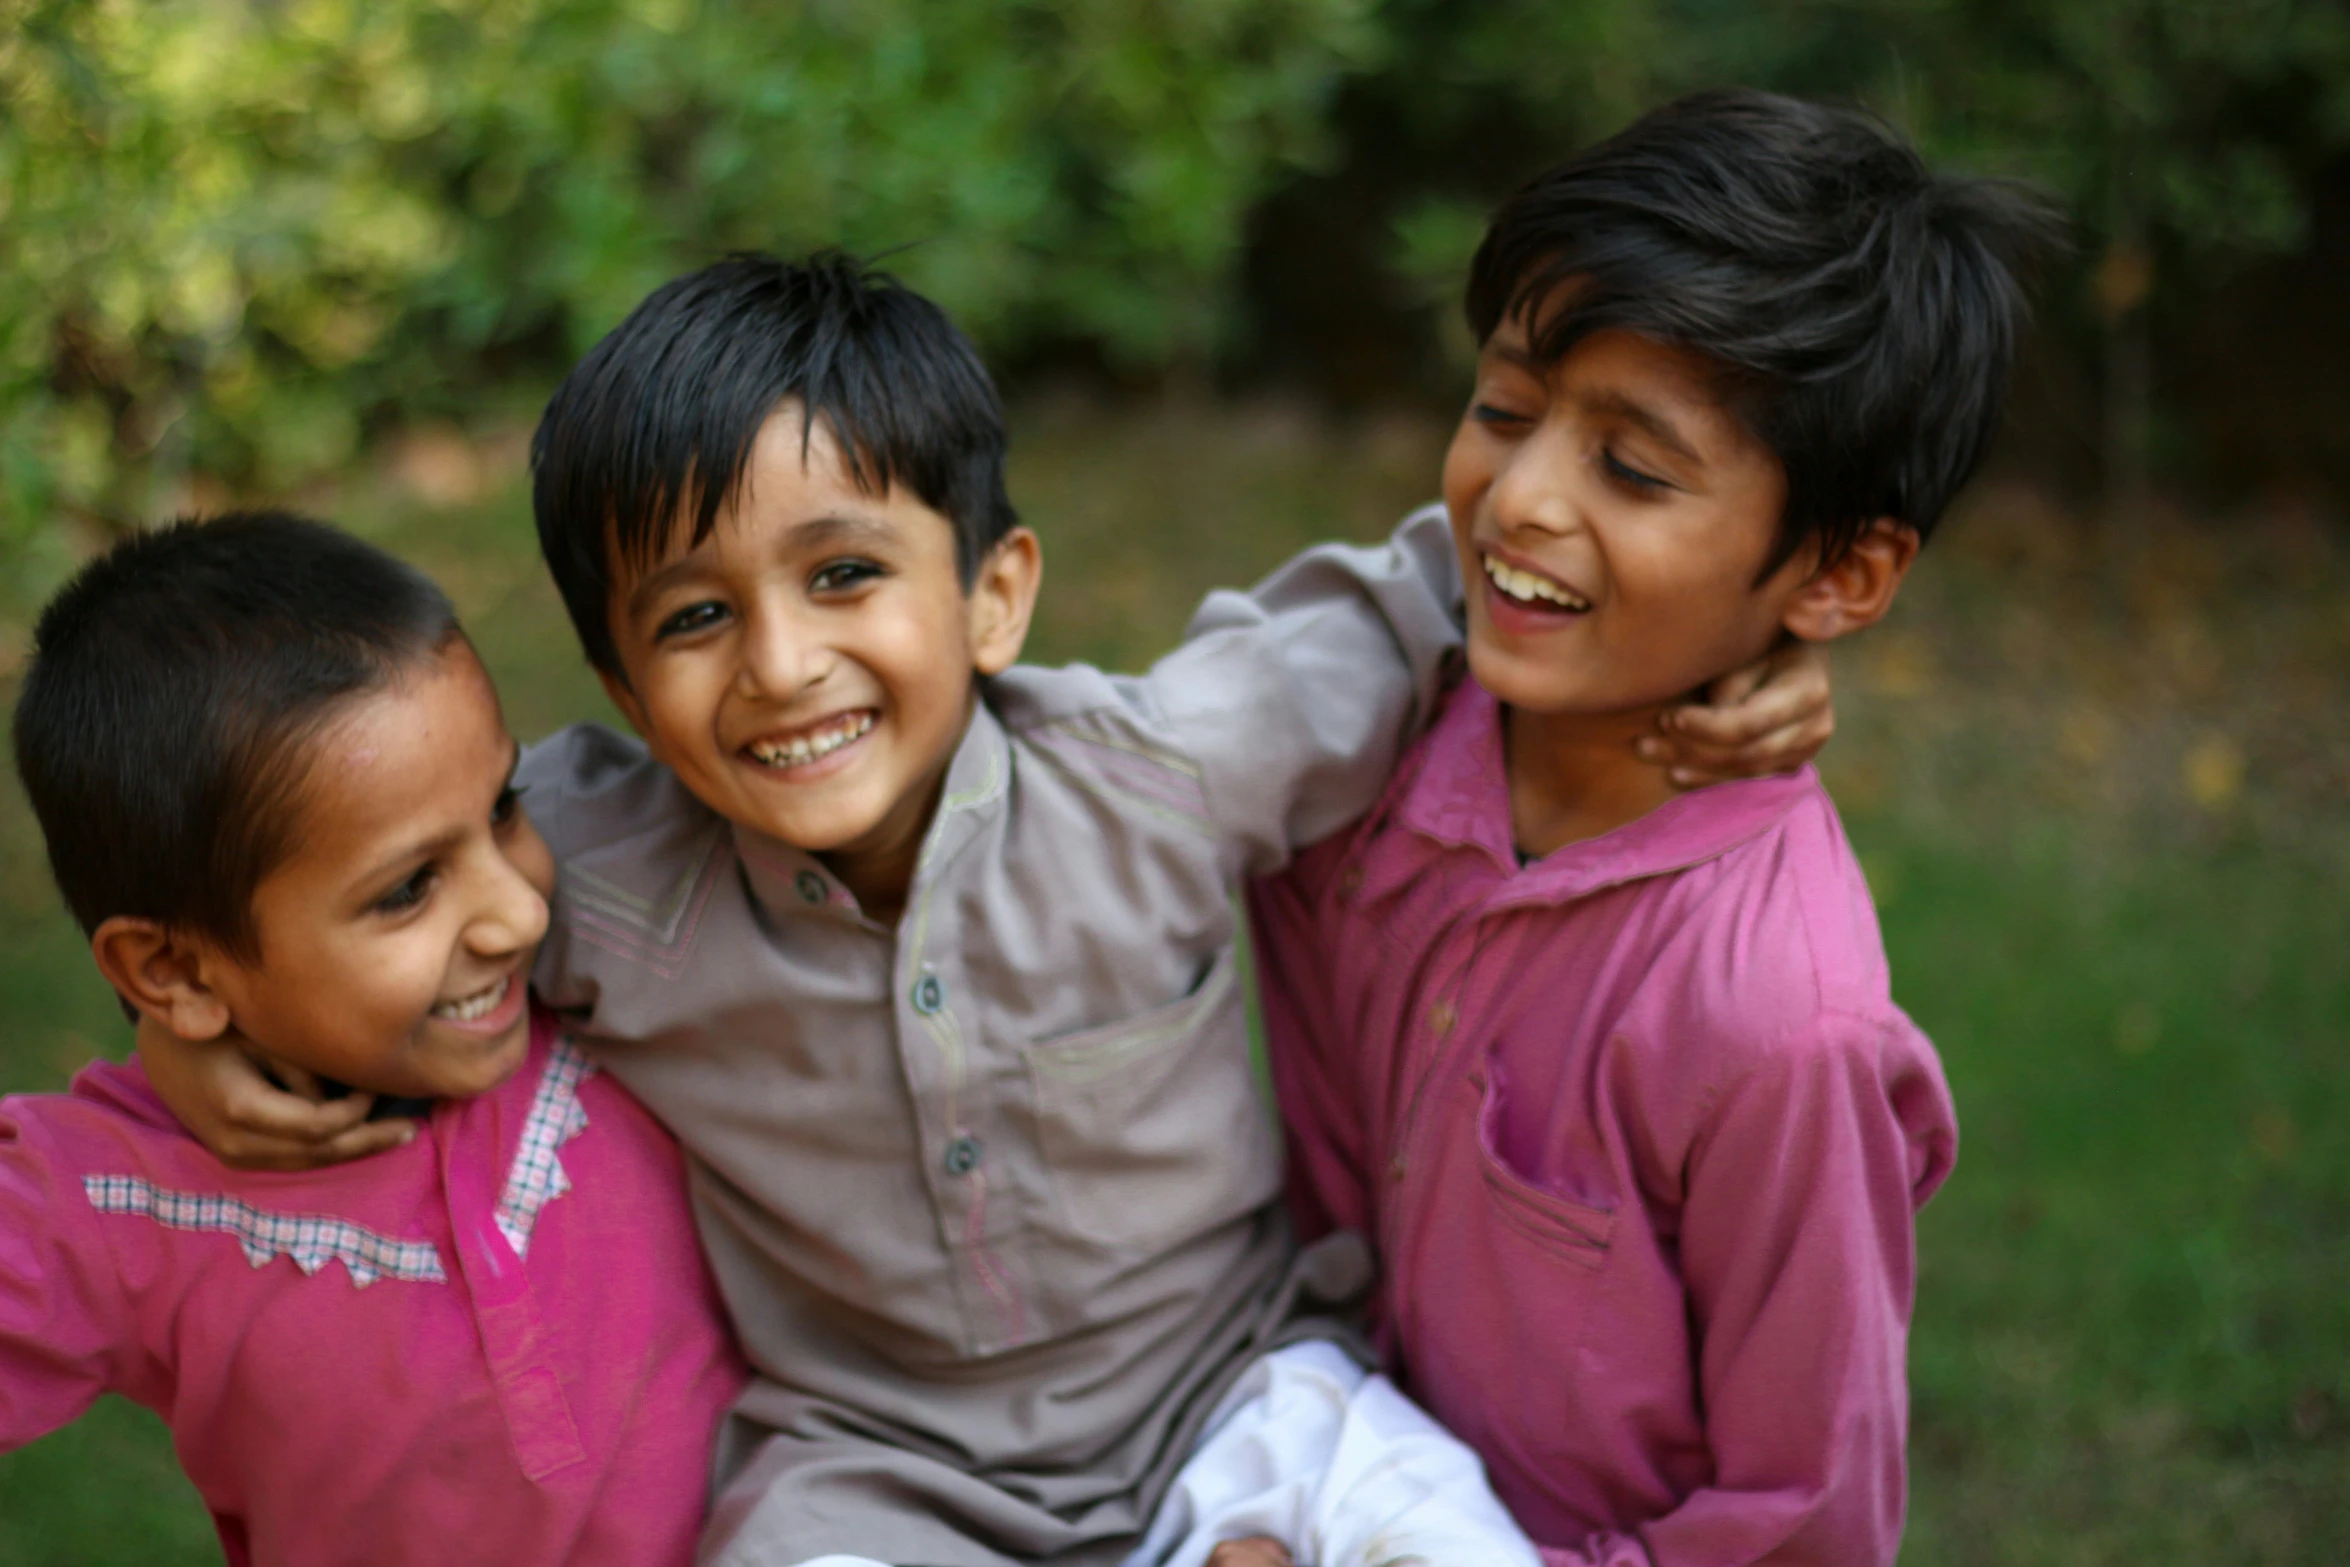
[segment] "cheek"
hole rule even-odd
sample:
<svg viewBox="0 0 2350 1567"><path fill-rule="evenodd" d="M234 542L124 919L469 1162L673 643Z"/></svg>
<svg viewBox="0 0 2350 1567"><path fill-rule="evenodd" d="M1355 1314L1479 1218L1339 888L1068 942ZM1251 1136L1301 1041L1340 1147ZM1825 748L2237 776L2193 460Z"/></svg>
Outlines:
<svg viewBox="0 0 2350 1567"><path fill-rule="evenodd" d="M1441 480L1443 495L1457 532L1466 528L1476 496L1490 482L1491 466L1489 456L1481 450L1483 444L1474 428L1464 424L1456 433L1446 455Z"/></svg>

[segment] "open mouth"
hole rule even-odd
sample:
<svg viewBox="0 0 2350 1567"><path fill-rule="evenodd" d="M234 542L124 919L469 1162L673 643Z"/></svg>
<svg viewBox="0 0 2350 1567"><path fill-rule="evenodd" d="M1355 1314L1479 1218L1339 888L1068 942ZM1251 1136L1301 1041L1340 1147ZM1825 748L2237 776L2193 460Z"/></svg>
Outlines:
<svg viewBox="0 0 2350 1567"><path fill-rule="evenodd" d="M1587 612L1593 607L1588 599L1550 578L1514 566L1489 553L1483 553L1480 560L1489 580L1500 594L1514 603L1539 611L1570 614Z"/></svg>
<svg viewBox="0 0 2350 1567"><path fill-rule="evenodd" d="M743 747L744 753L765 768L782 771L813 764L863 737L873 728L879 716L875 710L863 709L831 717L800 732L751 741Z"/></svg>
<svg viewBox="0 0 2350 1567"><path fill-rule="evenodd" d="M515 976L509 973L487 988L473 994L434 1005L429 1014L437 1020L463 1024L476 1023L495 1014L514 986Z"/></svg>

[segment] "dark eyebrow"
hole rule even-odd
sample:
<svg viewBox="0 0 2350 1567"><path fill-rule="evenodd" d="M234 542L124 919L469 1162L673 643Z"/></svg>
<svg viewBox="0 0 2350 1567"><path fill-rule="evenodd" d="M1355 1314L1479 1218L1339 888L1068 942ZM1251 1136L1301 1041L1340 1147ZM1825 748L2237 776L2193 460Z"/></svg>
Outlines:
<svg viewBox="0 0 2350 1567"><path fill-rule="evenodd" d="M1514 367L1541 378L1547 368L1528 347L1522 344L1500 341L1497 337L1488 339L1484 350Z"/></svg>
<svg viewBox="0 0 2350 1567"><path fill-rule="evenodd" d="M1581 399L1586 409L1615 416L1635 426L1671 452L1690 462L1702 465L1705 460L1673 423L1649 407L1624 393L1609 389L1599 389L1584 394Z"/></svg>
<svg viewBox="0 0 2350 1567"><path fill-rule="evenodd" d="M798 523L791 529L789 540L793 547L810 551L846 545L889 542L895 539L898 530L882 520L853 513L827 513Z"/></svg>
<svg viewBox="0 0 2350 1567"><path fill-rule="evenodd" d="M689 574L701 564L697 549L674 559L646 574L630 588L627 597L627 611L632 615L641 611L645 606L677 580Z"/></svg>

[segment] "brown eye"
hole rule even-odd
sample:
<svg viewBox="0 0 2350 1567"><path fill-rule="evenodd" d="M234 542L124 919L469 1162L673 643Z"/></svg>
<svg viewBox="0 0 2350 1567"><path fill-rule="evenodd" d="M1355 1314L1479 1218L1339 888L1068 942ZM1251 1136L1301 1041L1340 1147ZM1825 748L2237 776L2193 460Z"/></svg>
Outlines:
<svg viewBox="0 0 2350 1567"><path fill-rule="evenodd" d="M728 613L724 606L712 601L702 601L687 606L663 619L656 628L655 639L661 640L705 630L722 622Z"/></svg>
<svg viewBox="0 0 2350 1567"><path fill-rule="evenodd" d="M418 906L424 901L437 877L437 867L427 864L380 896L370 907L375 912L386 914L398 914Z"/></svg>
<svg viewBox="0 0 2350 1567"><path fill-rule="evenodd" d="M817 593L836 592L845 590L884 574L878 563L862 559L848 559L828 563L818 569L810 579L810 591Z"/></svg>

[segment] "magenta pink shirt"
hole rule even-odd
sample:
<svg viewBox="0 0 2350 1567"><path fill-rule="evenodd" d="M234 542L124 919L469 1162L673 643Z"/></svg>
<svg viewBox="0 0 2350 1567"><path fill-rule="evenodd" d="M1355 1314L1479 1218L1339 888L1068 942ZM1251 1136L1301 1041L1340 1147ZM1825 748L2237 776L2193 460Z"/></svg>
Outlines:
<svg viewBox="0 0 2350 1567"><path fill-rule="evenodd" d="M1291 1142L1293 1194L1307 1232L1353 1226L1374 1237L1384 1270L1379 1331L1407 1388L1486 1459L1497 1491L1555 1566L1892 1562L1905 1505L1906 1335L1915 1278L1913 1214L1950 1171L1956 1140L1952 1104L1932 1046L1892 1002L1872 902L1829 799L1812 772L1707 788L1521 868L1514 854L1498 704L1472 681L1459 688L1372 814L1253 890L1275 1079Z"/></svg>
<svg viewBox="0 0 2350 1567"><path fill-rule="evenodd" d="M716 1425L743 1378L693 1235L676 1146L648 1115L555 1033L540 1014L526 1066L488 1095L439 1104L412 1145L359 1162L303 1174L237 1173L218 1163L176 1124L135 1065L93 1064L67 1094L0 1100L0 1451L68 1424L106 1391L159 1411L235 1565L487 1561L501 1566L689 1563L705 1506Z"/></svg>

